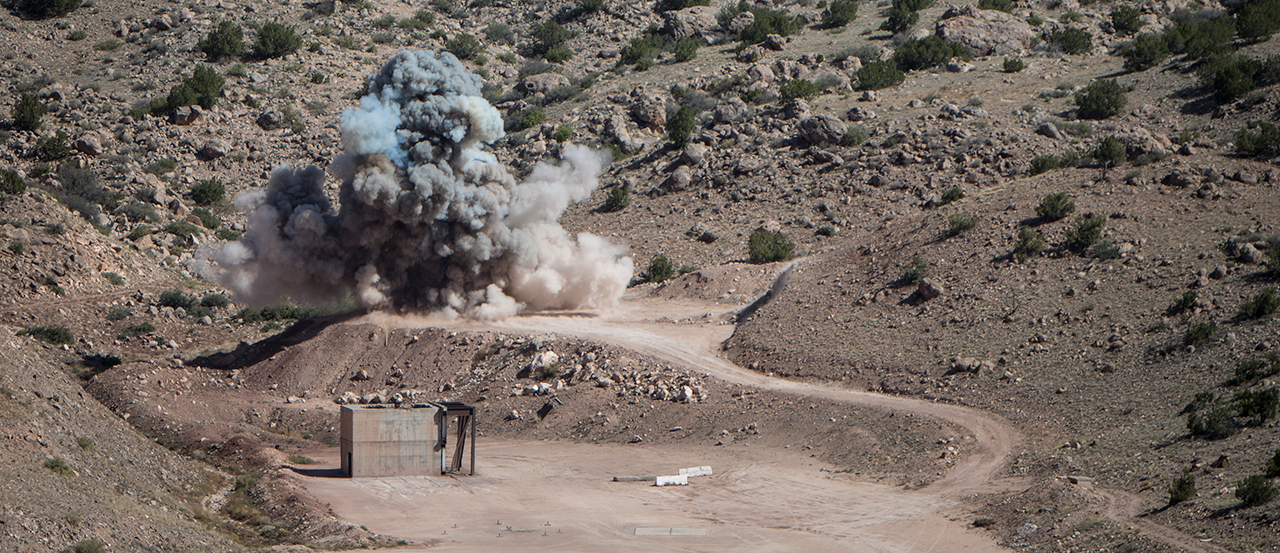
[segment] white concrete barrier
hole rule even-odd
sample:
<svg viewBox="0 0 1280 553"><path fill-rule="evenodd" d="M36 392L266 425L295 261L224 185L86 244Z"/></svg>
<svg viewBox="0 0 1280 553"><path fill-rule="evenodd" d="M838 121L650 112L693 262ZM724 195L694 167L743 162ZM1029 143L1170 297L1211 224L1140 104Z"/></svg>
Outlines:
<svg viewBox="0 0 1280 553"><path fill-rule="evenodd" d="M690 477L703 476L709 476L713 475L711 466L701 466L697 467L683 468L679 469L678 474Z"/></svg>
<svg viewBox="0 0 1280 553"><path fill-rule="evenodd" d="M687 475L678 475L674 476L657 476L655 486L664 487L662 486L683 485L688 485Z"/></svg>

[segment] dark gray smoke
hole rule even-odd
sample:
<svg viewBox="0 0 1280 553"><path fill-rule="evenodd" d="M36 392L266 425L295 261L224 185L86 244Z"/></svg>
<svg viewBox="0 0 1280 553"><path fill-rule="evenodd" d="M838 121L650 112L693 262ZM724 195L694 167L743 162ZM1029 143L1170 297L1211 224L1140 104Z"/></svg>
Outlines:
<svg viewBox="0 0 1280 553"><path fill-rule="evenodd" d="M559 165L538 164L526 180L519 184L484 146L504 136L501 115L481 97L481 81L448 52L404 51L393 57L369 83L369 94L343 113L341 124L344 151L329 168L342 181L337 212L324 195L325 172L314 166L299 170L277 167L266 188L237 195L236 205L249 213L247 231L239 241L223 247L215 256L223 280L242 301L262 305L285 297L312 303L353 293L364 306L430 310L488 319L510 316L522 309L587 308L612 304L621 296L633 270L625 249L591 233L571 236L556 222L570 204L587 200L609 158L584 146L566 145Z"/></svg>

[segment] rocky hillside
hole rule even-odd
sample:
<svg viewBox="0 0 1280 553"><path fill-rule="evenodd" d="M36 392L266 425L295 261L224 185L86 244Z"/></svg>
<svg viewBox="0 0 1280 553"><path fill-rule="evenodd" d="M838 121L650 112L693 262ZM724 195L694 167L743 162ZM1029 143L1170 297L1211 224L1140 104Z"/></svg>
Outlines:
<svg viewBox="0 0 1280 553"><path fill-rule="evenodd" d="M620 440L680 425L692 434L739 422L730 405L780 405L782 398L743 398L706 381L716 412L691 425L684 403L647 419L632 405L601 427L519 426L547 402L536 392L508 395L529 354L518 337L435 337L435 354L469 368L479 346L496 347L480 381L458 381L448 375L324 373L325 389L298 382L269 387L282 341L315 337L322 328L304 325L270 341L295 320L352 309L353 304L244 310L208 264L218 246L237 239L248 225L232 198L261 187L279 164L328 166L343 151L338 119L367 89L366 78L401 49L449 50L484 80L484 97L504 116L507 134L491 150L518 177L577 142L612 152L603 188L565 214L565 228L612 237L630 246L641 282L660 253L684 272L750 260L749 236L758 230L784 234L800 260L770 301L743 315L726 351L739 363L761 371L976 407L1004 416L1031 438L1009 472L1046 482L1080 472L1140 498L1157 520L1239 551L1275 549L1276 503L1242 507L1234 492L1280 442L1273 413L1240 403L1276 390L1269 363L1280 334L1265 291L1273 287L1280 139L1272 125L1279 111L1275 1L1098 3L983 0L975 5L934 5L931 1L696 3L434 1L428 5L362 1L281 4L219 0L196 3L14 2L0 16L0 121L0 227L7 278L0 280L0 315L14 352L3 365L8 438L0 452L19 473L6 497L43 497L47 502L4 502L4 525L14 548L56 550L90 538L127 550L147 536L223 550L230 544L193 521L206 519L245 531L226 506L204 501L232 483L139 437L86 395L67 371L99 375L97 395L123 415L154 394L212 390L278 399L377 395L391 379L421 377L422 391L493 399L513 435ZM1115 526L1067 523L1035 493L985 498L1004 544L1041 550L1114 549ZM585 405L562 422L589 419L617 387L650 395L677 378L647 359L614 374L602 369L574 389ZM209 438L304 446L307 439L237 422L205 430ZM140 416L145 432L193 450L198 409L185 421ZM286 511L264 525L360 539L371 537L324 519L308 527ZM1186 469L1198 475L1200 496L1167 510L1169 484ZM555 345L585 369L588 355L625 356L575 343ZM903 456L940 445L915 434L889 449ZM885 443L900 428L886 425L842 444ZM737 303L747 292L713 277L714 298ZM839 451L830 458L878 471L883 460ZM290 410L318 436L330 436L322 416ZM264 483L256 490L259 507L293 493ZM1049 215L1037 208L1054 193L1074 208ZM114 512L138 513L138 526L106 524ZM803 427L803 415L782 408L778 423ZM253 407L226 404L226 413L251 420ZM1187 424L1188 415L1217 420L1217 430ZM1063 512L1083 508L1063 491ZM928 472L920 463L904 465L903 475ZM336 202L339 183L331 178L324 192ZM275 456L249 466L279 466Z"/></svg>

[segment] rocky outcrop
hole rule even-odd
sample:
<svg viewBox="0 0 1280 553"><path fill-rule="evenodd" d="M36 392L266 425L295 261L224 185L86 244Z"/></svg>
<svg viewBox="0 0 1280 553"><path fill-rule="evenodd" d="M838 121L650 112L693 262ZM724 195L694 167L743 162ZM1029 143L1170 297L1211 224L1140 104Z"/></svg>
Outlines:
<svg viewBox="0 0 1280 553"><path fill-rule="evenodd" d="M526 94L544 94L556 88L563 86L567 86L571 84L568 78L558 73L550 72L540 74L527 77L516 86L517 90Z"/></svg>
<svg viewBox="0 0 1280 553"><path fill-rule="evenodd" d="M840 144L847 131L845 124L837 118L826 115L821 115L802 120L800 124L801 135L812 145L834 144Z"/></svg>
<svg viewBox="0 0 1280 553"><path fill-rule="evenodd" d="M679 10L669 11L663 14L666 31L676 37L691 37L703 39L707 44L711 44L715 37L718 26L718 9L708 6L695 6Z"/></svg>
<svg viewBox="0 0 1280 553"><path fill-rule="evenodd" d="M1002 55L1020 52L1030 47L1030 43L1035 31L1028 23L1010 14L995 10L980 10L971 5L948 8L936 27L936 34L945 40L962 44L969 48L973 56Z"/></svg>

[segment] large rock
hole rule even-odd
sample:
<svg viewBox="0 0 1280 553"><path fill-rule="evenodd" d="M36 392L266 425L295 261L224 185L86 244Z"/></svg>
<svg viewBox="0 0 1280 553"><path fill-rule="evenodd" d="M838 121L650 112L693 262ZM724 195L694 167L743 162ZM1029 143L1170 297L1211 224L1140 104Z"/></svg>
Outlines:
<svg viewBox="0 0 1280 553"><path fill-rule="evenodd" d="M172 116L172 122L177 125L190 125L199 120L204 111L198 106L192 106L183 106L176 109Z"/></svg>
<svg viewBox="0 0 1280 553"><path fill-rule="evenodd" d="M98 137L91 133L78 138L73 145L73 149L90 156L97 156L101 154L103 150L102 145Z"/></svg>
<svg viewBox="0 0 1280 553"><path fill-rule="evenodd" d="M686 165L680 165L664 183L664 188L670 191L681 191L689 187L693 181L693 171Z"/></svg>
<svg viewBox="0 0 1280 553"><path fill-rule="evenodd" d="M625 119L620 115L614 115L608 121L606 127L606 136L609 136L622 150L625 154L634 154L642 150L647 145L645 141L633 138L630 134Z"/></svg>
<svg viewBox="0 0 1280 553"><path fill-rule="evenodd" d="M847 118L851 121L865 121L877 118L876 113L870 109L858 106L854 106L847 111Z"/></svg>
<svg viewBox="0 0 1280 553"><path fill-rule="evenodd" d="M699 38L710 44L715 37L718 26L718 9L707 6L695 6L679 10L669 11L663 14L666 30L675 37L692 37Z"/></svg>
<svg viewBox="0 0 1280 553"><path fill-rule="evenodd" d="M269 109L262 112L256 120L256 124L263 129L268 131L277 129L283 127L285 123L285 117L283 113L275 109Z"/></svg>
<svg viewBox="0 0 1280 553"><path fill-rule="evenodd" d="M1030 43L1035 31L1029 24L1015 16L996 10L980 10L971 5L948 8L936 27L936 34L945 40L962 44L969 48L974 56L1003 55L1021 52L1030 47Z"/></svg>
<svg viewBox="0 0 1280 553"><path fill-rule="evenodd" d="M224 157L229 153L230 147L226 142L217 139L213 139L204 143L198 152L200 158L206 160L213 160Z"/></svg>
<svg viewBox="0 0 1280 553"><path fill-rule="evenodd" d="M632 117L637 123L661 129L665 126L667 118L665 102L659 97L655 95L641 93L637 96L630 106L630 112Z"/></svg>
<svg viewBox="0 0 1280 553"><path fill-rule="evenodd" d="M929 300L940 296L945 293L945 288L940 284L930 279L925 278L919 282L916 293L921 300Z"/></svg>
<svg viewBox="0 0 1280 553"><path fill-rule="evenodd" d="M734 123L740 121L745 118L748 112L748 108L744 101L735 96L726 102L718 104L714 112L714 121L717 123Z"/></svg>
<svg viewBox="0 0 1280 553"><path fill-rule="evenodd" d="M771 83L775 80L775 75L773 71L768 65L759 63L754 65L747 70L747 75L750 82L757 82L767 84Z"/></svg>
<svg viewBox="0 0 1280 553"><path fill-rule="evenodd" d="M527 77L516 86L517 90L526 94L544 94L549 91L561 86L567 86L571 84L568 78L558 73L549 72Z"/></svg>
<svg viewBox="0 0 1280 553"><path fill-rule="evenodd" d="M1266 258L1265 254L1251 244L1246 243L1237 248L1237 256L1243 263L1258 264L1263 263Z"/></svg>
<svg viewBox="0 0 1280 553"><path fill-rule="evenodd" d="M821 115L801 120L800 127L802 136L813 145L834 144L840 144L847 131L846 125L838 118L826 115Z"/></svg>
<svg viewBox="0 0 1280 553"><path fill-rule="evenodd" d="M727 29L730 33L736 36L755 22L755 18L753 12L747 11L736 16L728 22Z"/></svg>
<svg viewBox="0 0 1280 553"><path fill-rule="evenodd" d="M1156 135L1141 127L1136 127L1115 136L1119 141L1125 145L1127 155L1131 158L1144 155L1163 156L1167 155L1175 149L1172 143L1165 135Z"/></svg>

